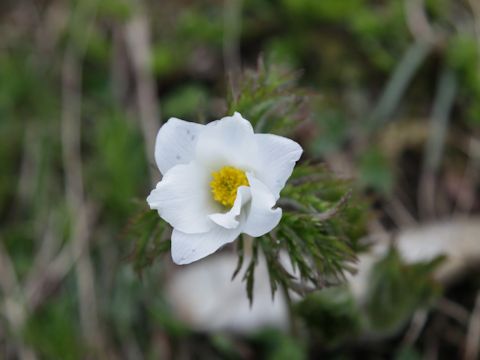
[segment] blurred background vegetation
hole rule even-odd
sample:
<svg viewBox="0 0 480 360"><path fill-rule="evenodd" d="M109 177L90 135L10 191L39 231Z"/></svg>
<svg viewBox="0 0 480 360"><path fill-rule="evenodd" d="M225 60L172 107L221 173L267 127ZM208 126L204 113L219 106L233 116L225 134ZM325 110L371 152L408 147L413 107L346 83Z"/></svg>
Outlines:
<svg viewBox="0 0 480 360"><path fill-rule="evenodd" d="M479 223L480 119L480 2L474 0L65 0L1 0L0 11L0 359L294 359L321 358L478 359L480 331ZM151 265L138 274L144 264L129 261L136 250L127 232L137 215L146 209L144 199L160 176L152 160L156 130L171 116L202 122L220 118L232 109L226 95L232 92L242 112L254 111L253 89L240 86L245 80L242 70L271 71L267 83L275 87L280 73L297 73L302 94L308 95L308 106L290 99L297 111L281 113L290 126L289 135L299 141L306 150L303 161L321 162L340 178L354 178L354 187L370 200L368 234L394 234L423 225L449 223L461 216L469 230L468 236L456 225L453 248L461 247L466 236L471 247L460 252L477 256L468 269L446 282L439 281L434 272L445 259L434 257L406 264L393 247L376 263L361 305L343 285L312 293L293 306L291 332L273 328L242 333L198 331L176 316L167 300L165 283L176 270L167 257L141 259ZM279 98L264 106L282 112Z"/></svg>

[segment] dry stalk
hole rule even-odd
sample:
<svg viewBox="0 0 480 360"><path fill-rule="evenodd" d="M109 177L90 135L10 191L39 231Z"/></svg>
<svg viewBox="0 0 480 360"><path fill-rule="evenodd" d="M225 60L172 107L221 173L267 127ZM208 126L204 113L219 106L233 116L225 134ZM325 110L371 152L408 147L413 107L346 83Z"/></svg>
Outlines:
<svg viewBox="0 0 480 360"><path fill-rule="evenodd" d="M155 164L154 153L156 134L160 125L160 113L157 92L154 77L152 73L151 58L152 54L148 19L142 12L138 12L136 15L132 16L125 28L125 39L128 53L132 66L136 84L136 98L141 128L145 142L145 151L149 164ZM154 170L154 167L149 167L151 183L154 185L158 177L158 172Z"/></svg>

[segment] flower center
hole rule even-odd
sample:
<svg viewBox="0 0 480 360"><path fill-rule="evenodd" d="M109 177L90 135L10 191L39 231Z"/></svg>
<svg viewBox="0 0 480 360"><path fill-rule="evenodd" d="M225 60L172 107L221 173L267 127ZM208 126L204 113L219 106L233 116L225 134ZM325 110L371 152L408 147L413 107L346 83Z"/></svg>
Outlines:
<svg viewBox="0 0 480 360"><path fill-rule="evenodd" d="M232 207L235 201L238 187L243 186L249 186L248 180L244 171L231 166L224 166L219 170L212 173L213 180L210 183L210 185L214 200L215 200L225 206Z"/></svg>

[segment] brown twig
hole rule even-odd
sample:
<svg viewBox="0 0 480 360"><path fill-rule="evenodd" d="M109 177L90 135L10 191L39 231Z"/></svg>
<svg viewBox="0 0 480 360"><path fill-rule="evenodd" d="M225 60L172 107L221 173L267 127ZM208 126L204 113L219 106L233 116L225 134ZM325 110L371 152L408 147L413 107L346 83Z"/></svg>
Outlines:
<svg viewBox="0 0 480 360"><path fill-rule="evenodd" d="M444 150L445 142L449 124L450 117L450 113L453 107L457 92L457 81L456 76L452 70L445 68L442 74L438 84L430 120L430 125L431 131L425 149L424 161L418 193L418 205L421 215L425 218L435 217L438 211L436 207L438 194L436 190L436 176L440 166Z"/></svg>
<svg viewBox="0 0 480 360"><path fill-rule="evenodd" d="M11 328L12 333L16 336L16 346L18 347L19 357L22 360L32 360L36 359L35 353L22 341L21 337L27 316L28 312L25 303L22 290L19 285L16 273L11 259L3 245L2 239L0 237L0 287L2 294L1 310L4 316L7 320Z"/></svg>
<svg viewBox="0 0 480 360"><path fill-rule="evenodd" d="M465 325L468 323L469 317L468 311L459 304L452 301L446 298L442 298L437 302L436 307L439 311L455 320L460 324Z"/></svg>
<svg viewBox="0 0 480 360"><path fill-rule="evenodd" d="M308 212L309 210L299 202L293 199L287 198L280 198L277 203L278 206L285 209L286 210L291 210L296 211L301 213Z"/></svg>
<svg viewBox="0 0 480 360"><path fill-rule="evenodd" d="M399 228L407 227L411 227L416 225L419 223L415 219L413 214L411 214L401 200L396 196L392 196L390 200L386 205L385 210L394 220L396 224Z"/></svg>
<svg viewBox="0 0 480 360"><path fill-rule="evenodd" d="M78 262L80 258L87 249L87 242L83 243L83 247L75 246L73 240L65 245L55 257L51 259L46 267L33 273L28 279L25 285L25 295L28 308L34 311L44 303L50 294L51 289L57 287L65 278L71 270ZM95 210L90 204L85 204L85 207L80 209L83 214L80 216L83 218L88 216L87 224L94 224Z"/></svg>
<svg viewBox="0 0 480 360"><path fill-rule="evenodd" d="M241 12L242 10L242 0L225 0L224 18L223 56L225 71L230 81L231 88L234 99L238 98L241 68L240 45L241 24L242 16Z"/></svg>
<svg viewBox="0 0 480 360"><path fill-rule="evenodd" d="M416 341L420 335L427 321L428 316L428 312L424 309L420 309L415 312L412 319L409 327L406 333L402 342L406 346L412 346Z"/></svg>
<svg viewBox="0 0 480 360"><path fill-rule="evenodd" d="M466 341L465 348L465 353L464 360L474 360L479 358L480 350L480 290L477 294L474 309L471 315L469 323Z"/></svg>
<svg viewBox="0 0 480 360"><path fill-rule="evenodd" d="M371 131L375 130L389 120L390 120L401 99L418 70L432 51L435 44L425 41L416 41L409 47L400 60L388 81L370 117L369 124L369 128Z"/></svg>
<svg viewBox="0 0 480 360"><path fill-rule="evenodd" d="M436 36L434 31L428 19L425 9L425 5L424 0L405 0L405 11L407 24L408 28L417 41L421 41L434 42Z"/></svg>
<svg viewBox="0 0 480 360"><path fill-rule="evenodd" d="M160 110L154 77L152 73L151 58L151 46L150 33L148 19L140 10L136 15L132 16L125 28L125 38L128 54L131 62L136 83L136 97L140 123L145 143L145 153L150 164L155 164L154 153L156 134L160 125ZM158 177L158 173L154 168L149 167L152 186L156 183Z"/></svg>
<svg viewBox="0 0 480 360"><path fill-rule="evenodd" d="M70 240L72 253L69 261L77 260L75 268L79 297L80 322L83 334L89 346L96 351L102 351L104 342L99 321L96 299L94 269L89 253L90 224L88 214L89 207L85 201L81 151L81 118L82 96L82 61L94 26L96 7L90 9L90 5L80 3L79 7L73 15L84 16L88 26L83 44L76 47L71 43L64 54L62 70L62 113L61 132L63 165L65 172L65 191L69 212L74 220L72 236Z"/></svg>
<svg viewBox="0 0 480 360"><path fill-rule="evenodd" d="M65 168L67 205L74 221L73 232L71 240L73 253L78 255L70 258L78 260L75 267L79 293L80 316L83 333L89 344L96 349L100 349L102 339L98 317L95 290L95 279L93 267L89 253L89 232L90 226L87 213L87 206L84 199L82 164L80 152L81 112L81 69L80 62L73 53L66 51L63 67L63 101L62 134L63 163Z"/></svg>
<svg viewBox="0 0 480 360"><path fill-rule="evenodd" d="M324 221L330 219L335 216L338 212L342 210L343 208L348 202L352 194L352 191L350 190L331 208L323 212L319 213L315 213L311 215L315 220L320 221Z"/></svg>

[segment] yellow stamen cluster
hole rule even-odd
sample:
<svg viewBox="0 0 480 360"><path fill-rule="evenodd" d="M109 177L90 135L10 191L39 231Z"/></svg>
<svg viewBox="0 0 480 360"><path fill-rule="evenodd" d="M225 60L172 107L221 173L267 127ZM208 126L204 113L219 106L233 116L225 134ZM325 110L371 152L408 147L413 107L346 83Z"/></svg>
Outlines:
<svg viewBox="0 0 480 360"><path fill-rule="evenodd" d="M243 171L231 166L226 166L215 172L212 172L213 179L210 183L210 185L214 200L215 200L225 206L232 207L235 201L238 187L243 186L249 186L248 180L244 171Z"/></svg>

